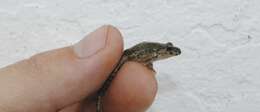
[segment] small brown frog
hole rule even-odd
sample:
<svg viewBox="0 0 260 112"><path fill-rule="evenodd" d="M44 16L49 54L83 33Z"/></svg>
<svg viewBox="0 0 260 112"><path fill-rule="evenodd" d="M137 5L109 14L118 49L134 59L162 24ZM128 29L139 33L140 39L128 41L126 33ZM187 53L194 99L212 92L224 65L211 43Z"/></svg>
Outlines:
<svg viewBox="0 0 260 112"><path fill-rule="evenodd" d="M147 42L143 42L136 45L131 48L125 50L118 63L109 76L101 88L98 92L96 107L96 112L102 112L102 98L105 94L115 76L125 62L129 61L133 61L141 63L148 67L150 69L154 71L152 62L159 60L168 58L174 56L180 55L181 54L181 50L177 47L173 46L173 44L169 42L165 44L166 43Z"/></svg>

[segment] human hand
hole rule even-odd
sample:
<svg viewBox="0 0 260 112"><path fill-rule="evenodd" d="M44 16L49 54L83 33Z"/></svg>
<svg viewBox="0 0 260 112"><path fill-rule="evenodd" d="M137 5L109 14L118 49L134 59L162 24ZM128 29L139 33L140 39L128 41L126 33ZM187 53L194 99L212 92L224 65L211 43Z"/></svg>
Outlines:
<svg viewBox="0 0 260 112"><path fill-rule="evenodd" d="M123 43L121 34L117 29L111 26L103 26L90 34L75 45L49 51L35 55L28 59L16 63L0 69L0 111L3 112L80 112L95 112L95 95L97 91L101 86L119 60L123 50ZM121 69L113 81L103 100L104 112L143 112L150 106L154 99L157 89L157 85L153 71L151 71L141 64L133 62L127 62Z"/></svg>

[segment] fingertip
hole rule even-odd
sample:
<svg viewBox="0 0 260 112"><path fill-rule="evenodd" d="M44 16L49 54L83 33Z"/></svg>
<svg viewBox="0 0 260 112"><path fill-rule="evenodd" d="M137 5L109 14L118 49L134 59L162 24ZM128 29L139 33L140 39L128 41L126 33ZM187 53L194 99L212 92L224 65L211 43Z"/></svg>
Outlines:
<svg viewBox="0 0 260 112"><path fill-rule="evenodd" d="M121 34L119 30L113 26L111 25L103 25L94 31L90 33L72 47L77 57L84 59L84 58L88 58L94 55L95 55L101 51L106 50L111 50L111 49L115 51L115 53L119 53L122 52L123 48L123 39Z"/></svg>
<svg viewBox="0 0 260 112"><path fill-rule="evenodd" d="M110 50L115 50L119 52L120 53L124 52L123 51L123 38L121 32L115 27L111 25L106 25L106 26L108 30L108 35L107 33L108 37L108 41L109 41L108 43L111 47L112 49Z"/></svg>
<svg viewBox="0 0 260 112"><path fill-rule="evenodd" d="M113 81L105 97L104 98L104 110L108 111L109 112L117 111L134 112L145 111L152 103L153 102L157 92L157 82L155 78L155 72L152 71L143 65L139 63L133 62L127 62L121 69L116 77Z"/></svg>

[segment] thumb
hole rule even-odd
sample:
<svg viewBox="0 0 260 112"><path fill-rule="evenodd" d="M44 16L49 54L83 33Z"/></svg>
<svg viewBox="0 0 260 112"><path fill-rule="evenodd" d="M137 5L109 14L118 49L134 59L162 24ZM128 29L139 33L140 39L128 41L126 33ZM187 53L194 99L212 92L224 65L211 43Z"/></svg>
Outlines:
<svg viewBox="0 0 260 112"><path fill-rule="evenodd" d="M0 110L26 112L56 111L61 108L79 101L92 94L98 90L114 67L122 54L123 44L120 32L115 28L111 26L103 26L90 34L78 43L72 46L45 52L34 56L28 59L6 67L0 70Z"/></svg>

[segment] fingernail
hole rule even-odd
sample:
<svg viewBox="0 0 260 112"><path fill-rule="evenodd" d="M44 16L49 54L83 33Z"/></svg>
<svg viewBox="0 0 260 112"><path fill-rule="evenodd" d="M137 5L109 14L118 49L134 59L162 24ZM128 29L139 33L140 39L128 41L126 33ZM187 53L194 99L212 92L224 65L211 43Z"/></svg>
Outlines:
<svg viewBox="0 0 260 112"><path fill-rule="evenodd" d="M76 44L74 46L74 50L77 55L81 58L85 58L90 56L96 53L100 50L104 48L105 47L108 33L108 28L110 27L106 25L104 26L103 26L97 29L93 32L89 34Z"/></svg>

